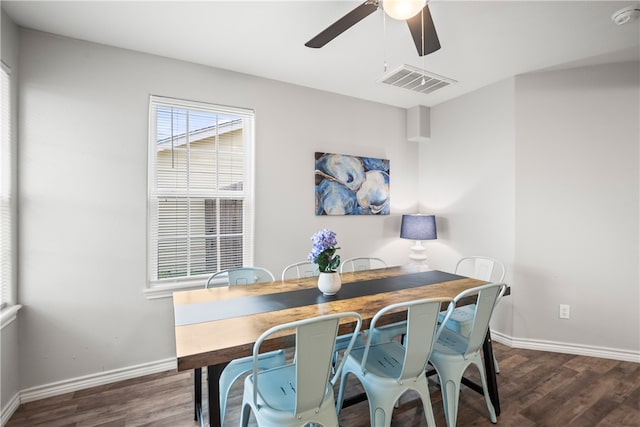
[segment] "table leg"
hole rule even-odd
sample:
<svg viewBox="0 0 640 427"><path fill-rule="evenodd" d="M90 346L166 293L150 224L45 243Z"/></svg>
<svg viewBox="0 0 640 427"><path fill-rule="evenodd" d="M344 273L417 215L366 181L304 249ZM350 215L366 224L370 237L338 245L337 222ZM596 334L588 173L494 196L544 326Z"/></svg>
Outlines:
<svg viewBox="0 0 640 427"><path fill-rule="evenodd" d="M219 382L221 374L225 367L227 366L228 362L207 367L207 381L208 397L209 419L209 427L221 427L223 420L220 419L220 401L219 397L220 395Z"/></svg>
<svg viewBox="0 0 640 427"><path fill-rule="evenodd" d="M201 368L195 368L194 371L194 420L201 420L202 404L202 372Z"/></svg>
<svg viewBox="0 0 640 427"><path fill-rule="evenodd" d="M485 372L489 394L492 403L496 412L496 416L500 415L500 406L494 359L490 330L487 330L487 334L483 346L483 351Z"/></svg>

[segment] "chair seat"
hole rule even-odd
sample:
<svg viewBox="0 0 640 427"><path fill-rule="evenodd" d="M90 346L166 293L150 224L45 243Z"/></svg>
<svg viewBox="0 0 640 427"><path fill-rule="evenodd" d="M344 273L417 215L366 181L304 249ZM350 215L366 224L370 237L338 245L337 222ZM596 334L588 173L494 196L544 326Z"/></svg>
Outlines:
<svg viewBox="0 0 640 427"><path fill-rule="evenodd" d="M260 372L260 380L258 388L258 406L267 406L274 410L294 413L295 408L296 370L296 365L291 364L267 370ZM333 393L333 389L327 386L327 393ZM247 379L253 383L253 377Z"/></svg>
<svg viewBox="0 0 640 427"><path fill-rule="evenodd" d="M474 303L469 305L457 307L453 312L447 322L446 327L451 330L457 332L466 337L470 336L476 308ZM500 370L498 362L494 354L494 364L496 373L500 373ZM442 311L439 315L439 323L443 322L446 311Z"/></svg>
<svg viewBox="0 0 640 427"><path fill-rule="evenodd" d="M384 378L394 380L401 375L402 366L405 355L405 349L399 342L384 342L386 343L374 344L371 345L365 366L366 371L380 378ZM365 347L352 348L351 354L358 367L361 364L365 349Z"/></svg>
<svg viewBox="0 0 640 427"><path fill-rule="evenodd" d="M295 414L296 394L296 364L292 364L260 372L257 395L257 400L253 410L259 413L254 413L259 420L258 425L271 426L296 426L301 425L299 420L310 418L322 420L321 424L329 427L338 426L333 395L333 389L328 382L320 409L298 413L299 421L291 416ZM254 383L252 374L245 379L245 384L243 401L250 399ZM241 425L246 425L247 419L241 420Z"/></svg>
<svg viewBox="0 0 640 427"><path fill-rule="evenodd" d="M295 389L296 385L295 366L291 365L281 367L261 372L258 390L258 406L267 406L275 410L281 411L294 412L295 406ZM253 376L249 379L253 384Z"/></svg>
<svg viewBox="0 0 640 427"><path fill-rule="evenodd" d="M360 315L354 312L338 313L299 320L275 326L264 332L255 343L253 348L254 368L249 376L245 380L240 425L244 427L248 427L249 417L253 412L258 426L273 427L300 427L310 424L328 427L339 427L334 396L333 386L344 365L344 361L335 369L335 373L331 376L334 344L341 319L348 318L357 320L352 335L354 342L362 323ZM256 366L261 346L267 338L284 330L295 331L295 343L293 361L287 365L261 371ZM347 359L353 343L344 351Z"/></svg>
<svg viewBox="0 0 640 427"><path fill-rule="evenodd" d="M471 304L469 305L457 307L453 312L447 322L446 327L465 336L470 336L476 309L475 304ZM437 320L441 323L444 319L446 311L441 311Z"/></svg>
<svg viewBox="0 0 640 427"><path fill-rule="evenodd" d="M224 420L226 411L227 397L234 382L242 375L253 370L253 356L249 356L232 360L222 371L219 382L221 419ZM286 355L284 350L276 350L260 354L258 360L258 369L263 370L273 368L286 365Z"/></svg>
<svg viewBox="0 0 640 427"><path fill-rule="evenodd" d="M439 353L445 355L455 355L459 356L465 352L468 346L469 341L468 338L456 332L446 328L445 327L442 331L438 340L434 345L434 353Z"/></svg>

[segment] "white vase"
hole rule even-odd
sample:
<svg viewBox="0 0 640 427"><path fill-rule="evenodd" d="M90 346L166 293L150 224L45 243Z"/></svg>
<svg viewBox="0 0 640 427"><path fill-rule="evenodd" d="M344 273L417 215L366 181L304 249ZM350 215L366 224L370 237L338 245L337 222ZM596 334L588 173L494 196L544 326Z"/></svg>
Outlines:
<svg viewBox="0 0 640 427"><path fill-rule="evenodd" d="M335 295L341 288L341 278L338 272L320 272L318 279L318 289L325 295Z"/></svg>

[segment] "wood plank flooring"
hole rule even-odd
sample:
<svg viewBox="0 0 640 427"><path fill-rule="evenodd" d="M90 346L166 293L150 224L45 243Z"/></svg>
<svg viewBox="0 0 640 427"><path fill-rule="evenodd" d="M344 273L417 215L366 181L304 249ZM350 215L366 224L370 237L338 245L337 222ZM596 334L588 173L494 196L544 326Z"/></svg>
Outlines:
<svg viewBox="0 0 640 427"><path fill-rule="evenodd" d="M609 427L640 427L640 364L580 356L515 349L494 342L494 349L500 364L498 379L503 413L498 418L498 425L513 427ZM192 399L192 372L166 372L70 393L21 405L8 423L6 427L39 426L95 426L112 427L129 426L194 427ZM482 396L463 386L461 393L458 426L491 426ZM405 395L393 415L392 427L426 427L422 406L416 395ZM343 410L340 415L340 425L347 427L369 427L368 403L363 402ZM232 389L225 425L237 426L242 395L242 383L238 382ZM434 384L429 388L437 425L445 426L439 387ZM349 380L349 394L358 392L357 380ZM467 372L470 379L478 376L471 367Z"/></svg>

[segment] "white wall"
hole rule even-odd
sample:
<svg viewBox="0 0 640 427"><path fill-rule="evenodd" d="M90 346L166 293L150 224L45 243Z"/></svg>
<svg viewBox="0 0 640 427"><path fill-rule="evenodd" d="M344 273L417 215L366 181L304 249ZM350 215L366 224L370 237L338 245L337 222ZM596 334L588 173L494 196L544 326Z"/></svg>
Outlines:
<svg viewBox="0 0 640 427"><path fill-rule="evenodd" d="M513 346L633 360L640 359L639 194L639 164L640 70L638 62L587 67L518 76L432 108L432 139L420 149L420 200L424 209L439 216L439 239L431 247L431 265L440 269L451 268L460 255L485 254L504 260L508 270L507 281L512 287L512 296L502 299L492 325ZM557 317L560 303L571 305L571 318L563 321Z"/></svg>
<svg viewBox="0 0 640 427"><path fill-rule="evenodd" d="M18 325L20 312L15 320L0 329L0 408L3 413L9 403L13 404L19 390L19 364L18 341ZM1 16L1 59L11 70L11 87L13 94L17 94L19 72L18 67L18 28L2 9ZM14 96L11 111L15 119L17 112L17 96ZM13 268L15 273L18 268ZM13 185L17 185L14 179Z"/></svg>
<svg viewBox="0 0 640 427"><path fill-rule="evenodd" d="M513 78L479 90L473 93L439 105L431 109L431 141L420 144L420 198L422 211L437 215L438 240L426 243L430 254L429 265L440 270L453 271L457 261L461 256L476 255L491 256L504 262L507 270L506 281L512 285L514 232L514 87ZM511 303L506 297L498 308L493 320L493 327L511 336Z"/></svg>
<svg viewBox="0 0 640 427"><path fill-rule="evenodd" d="M516 79L516 213L516 268L514 282L518 284L518 291L514 296L514 337L548 341L633 352L637 355L640 349L639 202L640 180L639 174L640 66L637 62L580 68L521 76ZM560 303L571 305L571 320L561 320L557 317Z"/></svg>
<svg viewBox="0 0 640 427"><path fill-rule="evenodd" d="M245 75L25 30L21 31L20 140L21 215L20 284L23 313L20 329L21 385L23 389L110 370L175 357L171 299L147 300L141 292L145 286L146 175L148 98L150 94L256 109L256 263L279 273L286 264L307 258L311 234L323 226L336 230L343 255L372 254L384 257L391 265L405 262L409 242L399 240L399 212L414 207L417 199L417 145L405 142L405 110ZM314 216L313 157L315 150L387 158L391 161L392 215L387 217L318 217Z"/></svg>

